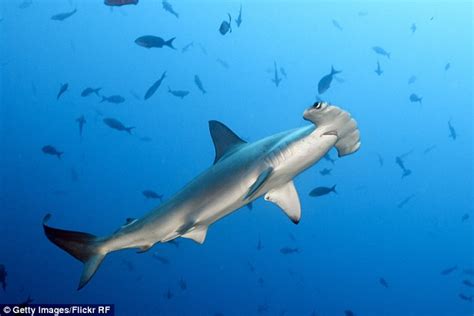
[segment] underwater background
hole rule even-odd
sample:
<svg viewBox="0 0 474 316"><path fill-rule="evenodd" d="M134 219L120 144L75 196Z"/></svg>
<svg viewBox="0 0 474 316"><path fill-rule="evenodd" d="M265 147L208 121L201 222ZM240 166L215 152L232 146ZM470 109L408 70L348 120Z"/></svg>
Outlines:
<svg viewBox="0 0 474 316"><path fill-rule="evenodd" d="M0 289L1 303L23 302L29 295L37 303L114 303L117 315L470 315L474 314L473 235L473 3L469 1L370 1L195 1L169 0L177 17L159 0L141 0L135 5L108 7L103 1L1 0L0 59L1 68L0 139L0 264L4 265L6 287ZM302 119L303 110L320 98L348 110L359 124L362 146L355 154L339 159L335 150L329 153L333 163L325 158L294 180L302 203L302 221L295 226L275 205L259 200L212 225L203 246L184 238L173 244L159 244L142 255L131 249L110 254L88 286L76 292L82 264L46 240L41 223L45 214L52 213L51 226L103 235L113 232L128 218L139 217L160 204L160 199L146 198L142 191L151 189L166 200L212 163L215 151L208 130L208 120L221 120L247 142L310 123ZM134 41L145 34L174 39L174 48L143 48ZM129 135L103 123L108 116L134 128ZM333 68L338 71L328 90L318 93L318 83ZM308 193L317 186L336 186L337 192L314 198ZM143 96L166 70L166 77L155 93L145 101ZM230 30L224 34L218 30L231 13ZM121 96L125 102L102 102L102 96ZM61 153L60 159L44 150L48 144ZM169 93L168 89L190 92L183 98ZM202 93L194 82L197 74L207 93ZM87 96L80 95L88 87L102 89ZM81 137L77 119L85 118ZM78 9L68 17L51 17ZM67 88L58 98L58 91L67 82ZM241 6L241 23L235 24Z"/></svg>

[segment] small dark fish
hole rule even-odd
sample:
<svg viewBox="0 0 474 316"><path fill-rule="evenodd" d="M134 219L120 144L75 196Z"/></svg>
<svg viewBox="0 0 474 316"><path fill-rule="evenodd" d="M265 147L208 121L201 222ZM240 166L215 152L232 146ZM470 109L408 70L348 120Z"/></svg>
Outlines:
<svg viewBox="0 0 474 316"><path fill-rule="evenodd" d="M50 155L53 155L58 157L59 160L64 152L59 152L56 148L51 145L45 145L47 146L43 146L42 149L43 153Z"/></svg>
<svg viewBox="0 0 474 316"><path fill-rule="evenodd" d="M373 51L377 54L384 56L385 56L390 59L390 56L391 54L381 47L377 46L373 46L375 47L372 47Z"/></svg>
<svg viewBox="0 0 474 316"><path fill-rule="evenodd" d="M401 208L405 205L412 199L415 197L415 194L413 194L409 196L404 199L399 203L398 202L397 208Z"/></svg>
<svg viewBox="0 0 474 316"><path fill-rule="evenodd" d="M276 85L274 86L278 87L282 79L280 78L279 78L278 74L277 65L275 61L274 64L274 78L271 79L271 81Z"/></svg>
<svg viewBox="0 0 474 316"><path fill-rule="evenodd" d="M116 6L131 5L131 4L135 5L140 1L138 0L104 0L104 4L110 6Z"/></svg>
<svg viewBox="0 0 474 316"><path fill-rule="evenodd" d="M81 115L80 117L76 119L77 124L78 122L79 128L79 133L82 138L83 128L83 127L86 122L84 115Z"/></svg>
<svg viewBox="0 0 474 316"><path fill-rule="evenodd" d="M430 152L436 148L436 145L432 145L428 147L422 152L425 154L426 154Z"/></svg>
<svg viewBox="0 0 474 316"><path fill-rule="evenodd" d="M331 66L331 72L321 78L318 84L318 92L319 94L323 94L325 92L329 89L334 76L335 75L342 72L342 71L335 70L333 66Z"/></svg>
<svg viewBox="0 0 474 316"><path fill-rule="evenodd" d="M356 316L354 312L350 310L345 310L344 312L345 316Z"/></svg>
<svg viewBox="0 0 474 316"><path fill-rule="evenodd" d="M182 277L179 281L179 285L180 289L184 291L185 290L187 289L187 283Z"/></svg>
<svg viewBox="0 0 474 316"><path fill-rule="evenodd" d="M168 1L164 0L162 2L163 9L173 15L177 18L179 18L179 14L175 11L174 10L172 6Z"/></svg>
<svg viewBox="0 0 474 316"><path fill-rule="evenodd" d="M336 159L332 158L329 153L329 152L327 153L322 157L326 160L332 163L333 164L335 164Z"/></svg>
<svg viewBox="0 0 474 316"><path fill-rule="evenodd" d="M462 283L466 286L470 287L474 287L474 283L471 281L467 279L465 281L464 279Z"/></svg>
<svg viewBox="0 0 474 316"><path fill-rule="evenodd" d="M326 168L325 168L321 170L320 171L319 173L323 176L331 175L331 173L332 169Z"/></svg>
<svg viewBox="0 0 474 316"><path fill-rule="evenodd" d="M160 199L158 200L162 201L163 195L158 194L155 192L151 190L145 190L141 193L146 197L144 198L151 199Z"/></svg>
<svg viewBox="0 0 474 316"><path fill-rule="evenodd" d="M450 69L451 65L449 62L445 65L444 70L446 71Z"/></svg>
<svg viewBox="0 0 474 316"><path fill-rule="evenodd" d="M152 140L152 138L147 136L143 136L145 137L140 137L140 140L144 142L151 142Z"/></svg>
<svg viewBox="0 0 474 316"><path fill-rule="evenodd" d="M318 197L326 195L332 192L336 193L337 195L336 186L336 185L331 186L333 187L318 187L312 190L309 194L309 196L314 197Z"/></svg>
<svg viewBox="0 0 474 316"><path fill-rule="evenodd" d="M187 44L182 48L181 52L183 53L187 52L190 48L194 46L194 42L191 42Z"/></svg>
<svg viewBox="0 0 474 316"><path fill-rule="evenodd" d="M144 97L144 100L146 100L150 98L157 90L160 86L163 80L165 79L166 75L166 71L164 71L160 78L148 89Z"/></svg>
<svg viewBox="0 0 474 316"><path fill-rule="evenodd" d="M287 74L285 69L282 67L280 67L280 72L285 78L286 79L287 78Z"/></svg>
<svg viewBox="0 0 474 316"><path fill-rule="evenodd" d="M404 162L402 158L402 156L397 156L395 161L397 165L399 165L402 170L402 178L403 178L410 175L411 174L411 170L407 169L404 164Z"/></svg>
<svg viewBox="0 0 474 316"><path fill-rule="evenodd" d="M471 302L473 301L473 297L472 296L468 296L464 294L460 293L459 296L460 299Z"/></svg>
<svg viewBox="0 0 474 316"><path fill-rule="evenodd" d="M467 213L466 213L462 216L461 220L462 222L466 222L470 217L471 216Z"/></svg>
<svg viewBox="0 0 474 316"><path fill-rule="evenodd" d="M380 277L379 280L379 282L381 285L382 286L385 288L388 288L389 287L388 283L384 278Z"/></svg>
<svg viewBox="0 0 474 316"><path fill-rule="evenodd" d="M216 59L216 60L223 68L228 69L229 69L229 64L225 61L219 58Z"/></svg>
<svg viewBox="0 0 474 316"><path fill-rule="evenodd" d="M166 257L158 255L159 254L155 253L153 254L153 258L159 261L160 263L165 264L169 264L170 262Z"/></svg>
<svg viewBox="0 0 474 316"><path fill-rule="evenodd" d="M413 103L418 102L421 104L422 104L422 97L419 97L417 94L413 93L409 96L409 100Z"/></svg>
<svg viewBox="0 0 474 316"><path fill-rule="evenodd" d="M249 261L247 261L247 265L250 271L250 272L254 273L256 269L255 268L253 264Z"/></svg>
<svg viewBox="0 0 474 316"><path fill-rule="evenodd" d="M290 254L297 253L299 252L299 248L284 247L280 249L280 253L284 254L285 255Z"/></svg>
<svg viewBox="0 0 474 316"><path fill-rule="evenodd" d="M86 97L92 94L93 93L97 95L98 96L100 96L99 93L101 89L102 88L93 88L87 87L89 88L85 88L81 93L81 96L84 97Z"/></svg>
<svg viewBox="0 0 474 316"><path fill-rule="evenodd" d="M135 128L136 127L126 127L119 121L113 118L104 118L103 121L106 125L113 129L115 129L119 131L125 131L130 134L131 134L131 130Z"/></svg>
<svg viewBox="0 0 474 316"><path fill-rule="evenodd" d="M259 237L256 249L259 251L262 249L263 249L262 243L260 238Z"/></svg>
<svg viewBox="0 0 474 316"><path fill-rule="evenodd" d="M1 264L0 265L0 282L4 291L6 290L7 283L6 280L8 274L7 273L5 265Z"/></svg>
<svg viewBox="0 0 474 316"><path fill-rule="evenodd" d="M171 299L174 295L169 288L167 291L163 296L167 299Z"/></svg>
<svg viewBox="0 0 474 316"><path fill-rule="evenodd" d="M261 287L263 287L264 283L265 283L263 278L261 277L259 277L257 281L258 285Z"/></svg>
<svg viewBox="0 0 474 316"><path fill-rule="evenodd" d="M77 11L77 9L75 9L72 11L64 13L60 13L52 16L51 19L51 20L62 21L70 17L76 13Z"/></svg>
<svg viewBox="0 0 474 316"><path fill-rule="evenodd" d="M178 97L182 99L188 95L189 93L189 91L185 90L171 90L169 86L168 88L168 92L173 95L173 96Z"/></svg>
<svg viewBox="0 0 474 316"><path fill-rule="evenodd" d="M229 21L222 21L222 22L219 28L219 31L221 35L226 35L229 31L230 33L232 32L231 23L231 16L228 12Z"/></svg>
<svg viewBox="0 0 474 316"><path fill-rule="evenodd" d="M443 270L442 270L440 274L443 275L448 275L457 270L458 268L457 264L456 266L450 267Z"/></svg>
<svg viewBox="0 0 474 316"><path fill-rule="evenodd" d="M207 92L204 88L202 83L198 75L195 75L194 77L194 81L199 90L204 94L208 93Z"/></svg>
<svg viewBox="0 0 474 316"><path fill-rule="evenodd" d="M417 79L417 77L413 75L408 79L408 84L413 84Z"/></svg>
<svg viewBox="0 0 474 316"><path fill-rule="evenodd" d="M18 7L20 9L25 9L31 6L33 2L32 0L25 0L21 2Z"/></svg>
<svg viewBox="0 0 474 316"><path fill-rule="evenodd" d="M380 66L380 64L378 60L377 62L377 67L375 71L375 72L378 76L382 75L383 71Z"/></svg>
<svg viewBox="0 0 474 316"><path fill-rule="evenodd" d="M410 30L413 32L411 33L415 33L415 32L417 29L417 27L415 23L412 23L411 28L410 26Z"/></svg>
<svg viewBox="0 0 474 316"><path fill-rule="evenodd" d="M160 37L155 36L151 35L145 35L147 36L142 36L136 39L135 42L138 45L149 49L150 48L161 48L165 46L167 46L173 49L175 49L174 45L173 47L173 42L176 38L174 37L166 41Z"/></svg>
<svg viewBox="0 0 474 316"><path fill-rule="evenodd" d="M451 123L451 120L449 120L448 123L449 133L450 131L449 137L453 139L454 140L456 140L457 136L456 130L454 128Z"/></svg>
<svg viewBox="0 0 474 316"><path fill-rule="evenodd" d="M338 30L343 31L343 29L339 23L339 22L334 19L332 21L333 26L338 29Z"/></svg>
<svg viewBox="0 0 474 316"><path fill-rule="evenodd" d="M464 268L463 273L469 275L474 276L474 269L466 268L468 269L465 269Z"/></svg>
<svg viewBox="0 0 474 316"><path fill-rule="evenodd" d="M240 26L242 22L242 5L240 5L239 15L238 16L236 20L235 20L237 27L241 27Z"/></svg>
<svg viewBox="0 0 474 316"><path fill-rule="evenodd" d="M68 83L65 83L61 85L59 91L57 95L57 101L68 89Z"/></svg>
<svg viewBox="0 0 474 316"><path fill-rule="evenodd" d="M384 164L384 160L383 157L379 154L377 154L378 158L378 161L381 168Z"/></svg>
<svg viewBox="0 0 474 316"><path fill-rule="evenodd" d="M119 104L125 102L125 98L119 95L111 95L113 96L105 97L107 96L102 96L102 101L101 99L100 103L106 102L115 104Z"/></svg>

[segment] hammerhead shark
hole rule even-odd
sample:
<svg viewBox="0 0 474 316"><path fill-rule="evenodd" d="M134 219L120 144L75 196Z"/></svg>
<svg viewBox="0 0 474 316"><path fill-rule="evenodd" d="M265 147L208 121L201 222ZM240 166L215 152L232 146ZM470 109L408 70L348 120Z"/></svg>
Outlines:
<svg viewBox="0 0 474 316"><path fill-rule="evenodd" d="M47 225L51 215L47 214L43 221L44 233L49 240L84 264L79 283L78 290L84 287L93 276L108 253L129 248L138 248L140 253L146 251L158 242L165 243L180 237L188 238L202 244L205 240L209 226L225 216L261 197L279 206L296 225L301 219L301 208L299 198L293 182L293 178L317 162L333 147L337 149L339 157L353 153L360 148L360 136L357 124L350 114L336 106L324 102L318 101L304 111L303 118L313 124L273 135L252 143L247 143L226 126L218 121L209 121L210 134L215 148L215 157L213 165L189 183L180 191L171 198L139 219L127 219L126 223L112 234L100 237L91 234L54 228Z"/></svg>

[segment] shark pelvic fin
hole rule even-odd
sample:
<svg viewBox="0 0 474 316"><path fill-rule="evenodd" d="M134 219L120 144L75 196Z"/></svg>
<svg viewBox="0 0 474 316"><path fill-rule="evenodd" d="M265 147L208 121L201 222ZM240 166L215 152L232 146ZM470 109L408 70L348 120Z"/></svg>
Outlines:
<svg viewBox="0 0 474 316"><path fill-rule="evenodd" d="M293 181L290 181L285 184L279 187L273 189L266 193L264 199L273 203L279 206L283 211L291 220L293 223L298 224L300 220L301 216L301 207L299 199L298 194L294 185Z"/></svg>
<svg viewBox="0 0 474 316"><path fill-rule="evenodd" d="M221 158L232 150L237 146L245 143L247 143L243 140L230 129L222 123L214 120L209 121L209 126L211 137L213 141L215 149L215 157L214 164L218 162Z"/></svg>
<svg viewBox="0 0 474 316"><path fill-rule="evenodd" d="M207 234L208 226L204 225L198 225L193 228L181 236L181 237L191 239L200 244L204 243Z"/></svg>
<svg viewBox="0 0 474 316"><path fill-rule="evenodd" d="M253 183L249 189L248 193L245 195L244 199L250 198L253 195L261 188L268 179L271 174L273 170L273 167L269 167L263 171L258 177L254 183Z"/></svg>

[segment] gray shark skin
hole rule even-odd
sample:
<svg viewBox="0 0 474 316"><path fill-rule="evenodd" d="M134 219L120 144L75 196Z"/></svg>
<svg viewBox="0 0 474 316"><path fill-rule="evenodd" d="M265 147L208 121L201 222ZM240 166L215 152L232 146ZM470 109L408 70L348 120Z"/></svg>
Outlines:
<svg viewBox="0 0 474 316"><path fill-rule="evenodd" d="M318 102L304 111L303 118L313 124L270 136L253 143L246 143L227 127L220 122L210 121L209 126L216 153L214 164L186 185L181 191L152 211L138 219L130 221L109 236L99 237L86 233L63 230L51 227L46 224L52 215L46 215L43 221L45 235L52 242L82 262L84 266L78 289L83 288L92 277L107 254L121 249L138 248L140 252L144 252L159 242L168 242L180 237L189 238L201 244L204 242L209 226L225 216L260 197L279 206L294 223L299 223L301 215L301 208L298 194L292 180L296 176L320 160L332 147L336 147L340 157L350 154L358 150L360 146L359 130L356 123L349 114L337 107L324 102Z"/></svg>

